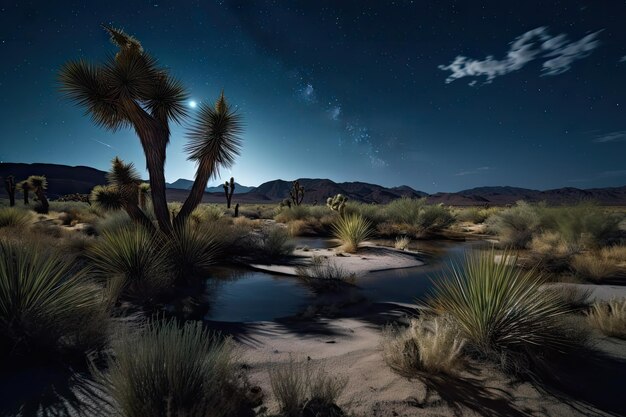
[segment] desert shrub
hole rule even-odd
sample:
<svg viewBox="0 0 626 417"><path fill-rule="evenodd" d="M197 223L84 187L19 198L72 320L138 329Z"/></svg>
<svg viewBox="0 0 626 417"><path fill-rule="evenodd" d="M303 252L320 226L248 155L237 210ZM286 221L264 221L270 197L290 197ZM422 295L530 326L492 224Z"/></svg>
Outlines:
<svg viewBox="0 0 626 417"><path fill-rule="evenodd" d="M480 224L485 222L488 218L497 213L502 209L495 207L486 208L484 207L469 207L467 208L458 209L455 213L455 216L457 220L466 222L470 222L476 224Z"/></svg>
<svg viewBox="0 0 626 417"><path fill-rule="evenodd" d="M131 227L135 224L125 211L114 211L116 212L107 213L104 217L97 219L94 225L94 228L97 234L101 235L105 232L114 232L121 229Z"/></svg>
<svg viewBox="0 0 626 417"><path fill-rule="evenodd" d="M284 257L290 255L293 251L295 247L289 236L288 231L281 227L272 227L261 231L260 231L255 240L255 246L260 255L266 258L273 259Z"/></svg>
<svg viewBox="0 0 626 417"><path fill-rule="evenodd" d="M581 289L573 285L559 285L555 288L550 286L546 286L545 291L552 291L569 307L573 310L585 308L590 304L592 290L586 289Z"/></svg>
<svg viewBox="0 0 626 417"><path fill-rule="evenodd" d="M298 205L300 206L285 207L281 208L274 218L277 222L282 223L286 223L290 221L299 220L305 220L311 217L311 206L305 205Z"/></svg>
<svg viewBox="0 0 626 417"><path fill-rule="evenodd" d="M376 225L385 221L386 219L385 211L384 206L379 205L375 204L370 204L350 201L346 203L344 211L345 214L356 214L360 215L372 223L372 225Z"/></svg>
<svg viewBox="0 0 626 417"><path fill-rule="evenodd" d="M539 205L537 208L541 221L541 225L544 230L550 230L558 232L570 246L574 247L592 249L606 244L617 232L619 228L620 216L613 213L608 213L600 207L594 204L588 203L582 203L572 206L564 206L550 207Z"/></svg>
<svg viewBox="0 0 626 417"><path fill-rule="evenodd" d="M588 322L594 327L598 329L603 333L608 336L626 339L626 298L619 300L614 299L606 303L602 302L595 302L587 316Z"/></svg>
<svg viewBox="0 0 626 417"><path fill-rule="evenodd" d="M317 286L328 287L333 287L343 283L348 283L352 284L355 282L356 278L355 274L351 273L340 266L336 262L329 258L322 256L313 256L309 264L296 267L296 274L307 282Z"/></svg>
<svg viewBox="0 0 626 417"><path fill-rule="evenodd" d="M179 227L175 228L171 236L165 239L165 250L169 262L179 281L192 281L208 270L209 267L214 264L221 248L220 242L215 233L215 229L193 224L193 222L189 222Z"/></svg>
<svg viewBox="0 0 626 417"><path fill-rule="evenodd" d="M33 217L32 213L26 210L11 207L5 208L0 208L0 228L7 227L24 227L28 226L31 222Z"/></svg>
<svg viewBox="0 0 626 417"><path fill-rule="evenodd" d="M339 217L333 225L333 235L342 242L343 248L346 252L352 253L357 251L360 244L364 241L372 237L373 233L371 222L363 218L361 215L346 215Z"/></svg>
<svg viewBox="0 0 626 417"><path fill-rule="evenodd" d="M402 250L406 250L408 249L411 242L411 239L407 236L398 236L395 241L394 246L397 249Z"/></svg>
<svg viewBox="0 0 626 417"><path fill-rule="evenodd" d="M283 415L290 417L300 416L307 399L315 399L327 406L335 404L347 383L347 379L329 376L323 368L319 367L315 369L309 361L298 361L291 357L286 364L273 367L269 372L271 388Z"/></svg>
<svg viewBox="0 0 626 417"><path fill-rule="evenodd" d="M30 244L11 242L0 240L0 351L5 359L9 356L25 356L34 355L39 359L45 356L68 351L83 355L87 349L103 346L106 337L107 317L101 299L101 289L89 281L84 271L75 271L72 264L67 262L55 252Z"/></svg>
<svg viewBox="0 0 626 417"><path fill-rule="evenodd" d="M181 416L223 417L235 415L240 403L235 375L235 359L232 342L202 328L202 323L187 323L180 328L175 321L153 321L137 331L121 333L112 344L112 353L106 372L92 371L107 399L114 415L126 417L158 417Z"/></svg>
<svg viewBox="0 0 626 417"><path fill-rule="evenodd" d="M446 318L442 316L424 317L412 319L408 328L402 330L392 326L387 326L383 332L382 346L383 350L383 356L387 364L394 370L402 375L412 376L417 372L424 371L432 373L453 373L460 365L462 352L465 342L462 338L458 329Z"/></svg>
<svg viewBox="0 0 626 417"><path fill-rule="evenodd" d="M416 233L433 233L438 232L451 225L455 219L450 209L440 204L434 205L428 205L425 198L415 199L404 197L391 202L384 208L384 212L387 222L402 225L407 225Z"/></svg>
<svg viewBox="0 0 626 417"><path fill-rule="evenodd" d="M446 228L454 223L455 219L450 210L450 209L440 204L434 205L425 205L420 212L420 213L414 224L420 232L431 233L438 232Z"/></svg>
<svg viewBox="0 0 626 417"><path fill-rule="evenodd" d="M606 279L615 276L619 270L614 260L606 257L601 251L593 251L575 255L571 262L572 269L581 277L594 282L601 282Z"/></svg>
<svg viewBox="0 0 626 417"><path fill-rule="evenodd" d="M289 236L294 237L300 236L304 234L308 231L308 226L306 221L302 220L294 220L287 223L287 228L289 235Z"/></svg>
<svg viewBox="0 0 626 417"><path fill-rule="evenodd" d="M158 237L139 225L128 226L112 231L104 231L101 237L88 250L86 254L96 275L111 289L121 290L121 295L149 302L172 283L173 274L171 269L167 251Z"/></svg>
<svg viewBox="0 0 626 417"><path fill-rule="evenodd" d="M526 202L520 201L514 206L503 210L489 218L487 222L488 231L498 236L501 244L506 247L525 248L531 241L535 233L540 230L541 222L539 215L534 207Z"/></svg>
<svg viewBox="0 0 626 417"><path fill-rule="evenodd" d="M462 267L454 266L447 271L447 277L434 282L434 295L428 303L434 311L445 312L457 326L470 347L481 354L491 358L514 357L520 355L526 358L531 358L528 352L544 350L558 351L567 345L568 341L563 335L560 318L570 311L563 300L554 292L541 289L546 279L536 269L524 270L516 267L516 258L505 252L497 262L494 252L472 253L468 254Z"/></svg>
<svg viewBox="0 0 626 417"><path fill-rule="evenodd" d="M215 205L208 205L204 204L199 206L191 213L191 219L197 223L216 221L220 219L224 214L223 210L219 207Z"/></svg>

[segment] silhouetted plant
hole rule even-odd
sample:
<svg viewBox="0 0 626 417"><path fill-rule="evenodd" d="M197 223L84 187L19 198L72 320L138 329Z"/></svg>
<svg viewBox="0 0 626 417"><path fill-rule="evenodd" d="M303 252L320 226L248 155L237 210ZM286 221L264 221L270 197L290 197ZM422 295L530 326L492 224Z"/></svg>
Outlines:
<svg viewBox="0 0 626 417"><path fill-rule="evenodd" d="M150 190L150 184L145 182L139 184L138 189L139 206L145 213L145 211L147 207L147 202L149 198Z"/></svg>
<svg viewBox="0 0 626 417"><path fill-rule="evenodd" d="M45 192L47 188L47 181L45 176L30 176L27 180L34 192L39 202L39 206L35 210L43 214L47 214L49 210L49 203L46 197Z"/></svg>
<svg viewBox="0 0 626 417"><path fill-rule="evenodd" d="M99 185L94 187L90 195L90 200L93 205L105 211L114 211L121 210L123 207L121 194L115 186L109 185Z"/></svg>
<svg viewBox="0 0 626 417"><path fill-rule="evenodd" d="M292 204L295 206L299 206L302 202L304 197L305 190L304 187L300 186L300 184L298 180L297 180L292 183L292 187L290 191L289 192Z"/></svg>
<svg viewBox="0 0 626 417"><path fill-rule="evenodd" d="M6 190L9 197L10 205L12 208L15 204L15 195L16 187L14 178L12 175L8 175L4 180L5 190Z"/></svg>
<svg viewBox="0 0 626 417"><path fill-rule="evenodd" d="M220 242L212 229L205 226L188 223L174 228L172 236L168 239L165 247L168 259L179 281L191 282L200 278L205 278L202 274L206 272L210 266L214 264L220 249Z"/></svg>
<svg viewBox="0 0 626 417"><path fill-rule="evenodd" d="M102 304L101 289L88 281L84 271L79 271L58 254L42 247L32 246L19 242L14 244L0 239L0 351L4 357L17 355L24 356L33 354L39 357L55 353L98 346L104 342L106 330L106 315Z"/></svg>
<svg viewBox="0 0 626 417"><path fill-rule="evenodd" d="M227 202L227 208L230 209L231 205L232 198L235 188L235 184L234 177L230 177L230 184L228 181L224 183L223 187L224 189L225 195Z"/></svg>
<svg viewBox="0 0 626 417"><path fill-rule="evenodd" d="M29 205L29 196L31 189L30 183L26 180L24 180L17 183L16 188L19 191L23 194L23 199L24 205Z"/></svg>
<svg viewBox="0 0 626 417"><path fill-rule="evenodd" d="M123 128L133 127L140 140L146 159L146 163L149 174L153 209L160 229L166 233L171 233L172 223L166 200L164 168L167 146L169 142L171 122L180 123L187 115L185 104L188 95L181 83L170 76L167 70L158 66L156 60L146 53L138 40L118 29L105 27L118 51L102 65L95 65L82 60L68 62L60 70L61 89L68 98L87 110L95 124L114 131ZM187 147L189 159L197 162L196 178L190 193L174 221L178 225L183 224L200 202L209 178L217 175L219 168L231 166L240 149L241 122L239 115L228 106L222 93L215 106L201 105L197 121L188 134L190 141Z"/></svg>

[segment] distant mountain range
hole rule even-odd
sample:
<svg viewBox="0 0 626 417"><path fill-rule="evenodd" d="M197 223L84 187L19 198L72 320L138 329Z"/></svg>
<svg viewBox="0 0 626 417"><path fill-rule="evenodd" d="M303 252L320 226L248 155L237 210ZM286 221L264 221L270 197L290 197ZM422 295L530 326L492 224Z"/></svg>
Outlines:
<svg viewBox="0 0 626 417"><path fill-rule="evenodd" d="M180 178L172 183L166 183L166 188L185 190L190 190L192 187L194 181ZM236 182L235 183L235 189L234 194L241 194L249 192L255 189L255 187L244 186ZM220 183L220 185L205 188L205 192L210 192L223 193L224 191L223 187Z"/></svg>
<svg viewBox="0 0 626 417"><path fill-rule="evenodd" d="M385 203L404 196L413 198L426 197L429 202L460 206L501 205L511 204L521 200L532 202L545 201L551 203L573 203L581 201L593 201L606 205L626 205L626 186L609 188L580 189L569 187L543 191L506 186L480 187L453 193L441 193L429 194L404 186L390 188L361 182L351 182L337 183L327 179L299 179L300 184L305 188L304 203L324 204L328 197L340 193L346 195L350 200L371 203ZM24 179L31 175L46 175L49 184L47 194L52 199L64 194L77 193L89 193L94 186L106 183L106 172L84 166L70 166L51 164L0 163L0 177L14 175L17 181ZM289 197L292 181L274 180L262 184L257 187L248 187L237 184L234 192L238 194L234 199L234 203L268 203L277 202ZM181 179L167 185L167 197L169 201L184 201L193 182L189 180ZM208 187L202 202L215 203L224 203L223 188L221 186ZM2 183L0 183L0 195L7 196Z"/></svg>

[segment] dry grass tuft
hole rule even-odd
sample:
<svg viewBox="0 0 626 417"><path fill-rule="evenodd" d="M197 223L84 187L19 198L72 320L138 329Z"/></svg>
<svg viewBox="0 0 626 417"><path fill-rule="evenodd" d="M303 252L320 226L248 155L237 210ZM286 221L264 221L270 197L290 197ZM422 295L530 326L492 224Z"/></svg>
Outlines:
<svg viewBox="0 0 626 417"><path fill-rule="evenodd" d="M393 327L388 327L384 330L382 343L383 351L383 356L386 362L394 371L406 376L412 376L421 371L436 373L452 373L460 366L462 352L465 342L462 338L458 329L446 318L442 316L422 317L411 320L410 326L406 329L400 329Z"/></svg>
<svg viewBox="0 0 626 417"><path fill-rule="evenodd" d="M619 300L612 300L607 303L595 302L587 316L588 322L594 327L598 329L603 333L608 336L624 339L626 339L626 298Z"/></svg>
<svg viewBox="0 0 626 417"><path fill-rule="evenodd" d="M411 242L411 239L407 236L397 236L395 242L394 247L399 250L407 250Z"/></svg>
<svg viewBox="0 0 626 417"><path fill-rule="evenodd" d="M614 260L606 257L601 251L596 251L575 255L572 260L571 266L578 275L586 279L596 282L600 282L615 275L620 271Z"/></svg>
<svg viewBox="0 0 626 417"><path fill-rule="evenodd" d="M337 220L333 225L333 235L342 242L343 248L346 252L353 253L357 251L360 244L370 238L373 234L371 223L359 214L352 215L346 215L338 218Z"/></svg>

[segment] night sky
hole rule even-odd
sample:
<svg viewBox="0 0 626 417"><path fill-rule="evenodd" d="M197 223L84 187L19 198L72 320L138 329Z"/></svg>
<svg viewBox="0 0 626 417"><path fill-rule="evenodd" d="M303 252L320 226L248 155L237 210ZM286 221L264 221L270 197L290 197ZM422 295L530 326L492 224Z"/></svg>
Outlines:
<svg viewBox="0 0 626 417"><path fill-rule="evenodd" d="M229 102L238 106L246 121L243 152L232 171L221 174L247 186L274 179L327 178L337 181L366 181L388 186L405 184L426 192L451 191L486 185L507 185L536 188L620 186L626 184L626 1L509 2L395 1L243 1L30 1L3 1L0 10L0 160L4 162L43 162L91 166L106 170L115 154L143 169L145 164L139 141L132 130L113 133L94 126L82 110L64 99L58 91L57 72L65 61L82 57L97 62L116 50L99 24L103 23L122 28L140 40L145 48L182 81L195 103L214 101L223 87ZM173 128L166 169L167 181L194 177L195 168L183 152L186 125Z"/></svg>

